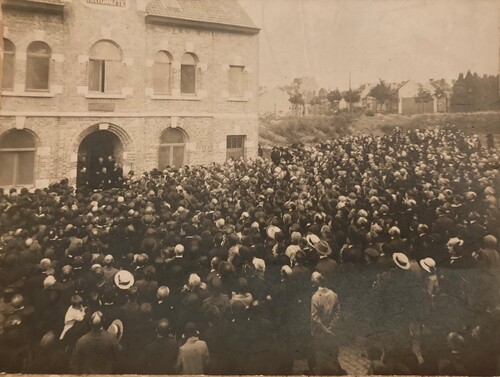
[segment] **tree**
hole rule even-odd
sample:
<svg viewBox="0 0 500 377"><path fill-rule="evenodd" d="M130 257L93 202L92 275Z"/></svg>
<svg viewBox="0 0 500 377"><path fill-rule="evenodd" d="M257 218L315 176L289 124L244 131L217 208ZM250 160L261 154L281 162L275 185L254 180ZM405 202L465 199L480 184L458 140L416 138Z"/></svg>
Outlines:
<svg viewBox="0 0 500 377"><path fill-rule="evenodd" d="M351 104L359 102L361 98L360 92L359 91L347 90L349 91L344 91L342 94L342 99L343 97L345 101Z"/></svg>
<svg viewBox="0 0 500 377"><path fill-rule="evenodd" d="M334 89L334 90L328 92L326 96L332 107L334 107L336 103L342 99L342 96L339 90L338 89Z"/></svg>
<svg viewBox="0 0 500 377"><path fill-rule="evenodd" d="M289 96L289 101L292 105L292 108L296 111L300 110L300 114L302 115L305 102L304 96L301 87L302 83L302 79L298 78L295 78L292 83L292 85L286 87L287 92Z"/></svg>
<svg viewBox="0 0 500 377"><path fill-rule="evenodd" d="M316 105L314 104L320 105L324 103L327 99L327 90L323 88L321 88L318 92L318 94L311 99L310 104L312 105Z"/></svg>
<svg viewBox="0 0 500 377"><path fill-rule="evenodd" d="M471 111L492 110L497 109L500 104L499 102L498 81L498 75L494 76L483 75L482 77L475 73L468 71L465 76L461 73L458 78L454 83L450 103L452 111Z"/></svg>
<svg viewBox="0 0 500 377"><path fill-rule="evenodd" d="M415 96L415 100L417 103L421 103L421 112L424 112L425 106L425 104L431 101L433 101L433 97L429 90L425 88L421 87L417 90L417 95Z"/></svg>
<svg viewBox="0 0 500 377"><path fill-rule="evenodd" d="M392 108L392 106L397 100L397 94L396 90L394 90L381 79L380 78L380 82L370 90L369 95L374 98L377 102L386 106L386 108Z"/></svg>

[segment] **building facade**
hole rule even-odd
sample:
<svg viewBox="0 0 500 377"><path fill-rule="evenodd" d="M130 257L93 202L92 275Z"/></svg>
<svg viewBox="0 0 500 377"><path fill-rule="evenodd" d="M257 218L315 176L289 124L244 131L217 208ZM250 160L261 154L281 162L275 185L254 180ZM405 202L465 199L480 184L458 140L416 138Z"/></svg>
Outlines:
<svg viewBox="0 0 500 377"><path fill-rule="evenodd" d="M127 174L130 169L139 172L170 165L201 164L224 161L230 157L256 157L258 145L258 30L235 0L2 0L3 48L2 90L0 100L0 187L19 186L43 187L65 176L76 183L77 174L82 165L92 169L98 157L113 156Z"/></svg>

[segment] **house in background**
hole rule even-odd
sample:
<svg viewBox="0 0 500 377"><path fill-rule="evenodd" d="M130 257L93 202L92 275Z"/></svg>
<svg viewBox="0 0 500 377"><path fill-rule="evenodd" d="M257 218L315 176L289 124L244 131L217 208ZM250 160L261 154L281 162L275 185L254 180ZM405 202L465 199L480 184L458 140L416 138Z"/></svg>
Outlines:
<svg viewBox="0 0 500 377"><path fill-rule="evenodd" d="M453 90L452 86L447 83L445 79L436 80L430 79L430 83L435 89L434 94L436 101L436 112L440 113L444 113L449 111L450 100Z"/></svg>
<svg viewBox="0 0 500 377"><path fill-rule="evenodd" d="M283 116L291 114L291 104L289 101L289 95L285 89L277 87L270 89L266 88L262 88L259 92L259 110L260 114L273 114L276 116Z"/></svg>
<svg viewBox="0 0 500 377"><path fill-rule="evenodd" d="M393 101L389 103L382 103L378 101L370 95L371 90L376 87L380 83L368 83L364 84L359 88L360 96L360 101L353 107L361 107L367 110L371 110L375 112L387 112L391 113L396 112L397 108L397 102ZM397 82L393 83L385 83L392 90L397 92L402 85L404 85L404 82Z"/></svg>
<svg viewBox="0 0 500 377"><path fill-rule="evenodd" d="M422 84L412 80L408 80L399 88L398 93L399 102L398 105L398 114L412 114L429 113L448 112L449 98L451 94L451 88L444 79L438 80L432 80L432 79ZM419 94L421 91L425 91L429 93L431 98L428 100L419 100Z"/></svg>

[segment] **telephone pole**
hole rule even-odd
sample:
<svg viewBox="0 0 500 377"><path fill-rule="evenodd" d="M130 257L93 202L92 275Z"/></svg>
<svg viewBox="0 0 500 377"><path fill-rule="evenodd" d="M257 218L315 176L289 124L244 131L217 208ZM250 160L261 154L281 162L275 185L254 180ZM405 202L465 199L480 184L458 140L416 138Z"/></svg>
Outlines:
<svg viewBox="0 0 500 377"><path fill-rule="evenodd" d="M351 113L352 109L352 98L351 81L351 72L349 72L349 110Z"/></svg>

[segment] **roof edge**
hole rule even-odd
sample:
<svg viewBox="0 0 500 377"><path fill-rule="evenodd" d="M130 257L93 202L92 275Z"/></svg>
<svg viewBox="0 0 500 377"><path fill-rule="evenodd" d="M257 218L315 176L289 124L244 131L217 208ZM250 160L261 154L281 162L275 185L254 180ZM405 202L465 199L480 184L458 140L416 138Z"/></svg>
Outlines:
<svg viewBox="0 0 500 377"><path fill-rule="evenodd" d="M2 8L9 9L18 9L30 11L39 11L49 13L62 13L64 9L65 5L64 3L57 3L45 2L26 0L3 0L2 4Z"/></svg>
<svg viewBox="0 0 500 377"><path fill-rule="evenodd" d="M216 31L229 32L245 34L259 34L261 28L228 24L208 22L204 21L163 16L155 15L146 15L146 23L157 24L161 24L173 26L179 26L200 29Z"/></svg>

